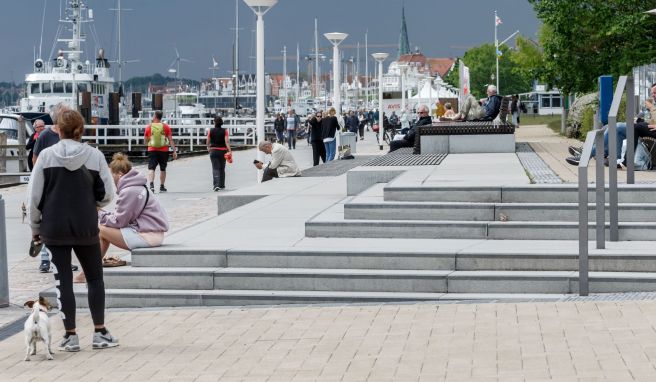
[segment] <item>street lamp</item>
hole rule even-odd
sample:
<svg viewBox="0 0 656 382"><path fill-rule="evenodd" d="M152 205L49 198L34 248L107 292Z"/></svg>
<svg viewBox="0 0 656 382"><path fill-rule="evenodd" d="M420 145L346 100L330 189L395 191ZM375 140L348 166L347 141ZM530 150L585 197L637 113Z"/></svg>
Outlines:
<svg viewBox="0 0 656 382"><path fill-rule="evenodd" d="M338 46L344 39L348 37L348 33L332 32L330 33L325 33L324 35L333 45L333 105L335 108L338 118L341 114L341 110L340 67L339 53ZM341 127L340 130L336 135L336 148L338 151L341 143Z"/></svg>
<svg viewBox="0 0 656 382"><path fill-rule="evenodd" d="M256 95L256 130L258 147L265 137L264 124L265 99L264 66L264 28L263 15L267 12L276 4L278 0L243 0L257 16L256 30L257 38L257 48ZM257 153L257 157L260 162L264 162L264 153L258 149ZM261 180L261 169L258 173L258 181Z"/></svg>
<svg viewBox="0 0 656 382"><path fill-rule="evenodd" d="M405 77L407 70L409 66L408 63L404 62L400 62L399 61L398 66L400 70L400 86L402 94L401 112L404 112L406 109L406 100L405 81Z"/></svg>
<svg viewBox="0 0 656 382"><path fill-rule="evenodd" d="M383 110L382 106L383 98L383 89L382 85L383 73L383 63L387 58L389 54L387 53L375 53L371 55L379 64L378 76L379 88L379 99L378 103L379 109L379 119L378 121L379 129L378 133L379 149L383 151L383 139L384 135L383 116Z"/></svg>

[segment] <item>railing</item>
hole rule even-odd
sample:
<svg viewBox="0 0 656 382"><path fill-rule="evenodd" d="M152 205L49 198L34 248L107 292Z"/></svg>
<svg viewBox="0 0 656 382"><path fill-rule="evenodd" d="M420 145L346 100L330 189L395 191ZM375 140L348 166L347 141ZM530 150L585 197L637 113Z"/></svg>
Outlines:
<svg viewBox="0 0 656 382"><path fill-rule="evenodd" d="M150 122L143 119L134 119L130 125L85 125L85 133L95 129L95 135L86 135L82 137L82 141L94 143L98 145L117 144L123 144L128 146L128 151L132 151L132 146L144 144L143 139L146 126ZM180 146L188 146L191 151L196 146L205 146L207 131L213 127L213 120L209 118L179 118L165 120L172 130L175 143ZM224 125L229 131L231 143L246 146L255 146L257 141L255 118L224 118Z"/></svg>
<svg viewBox="0 0 656 382"><path fill-rule="evenodd" d="M579 294L586 297L589 292L588 225L588 165L591 158L593 143L596 147L596 179L595 190L596 198L595 209L596 245L597 249L605 249L605 182L603 150L604 146L603 131L600 125L599 115L595 114L595 129L587 134L578 168L579 234ZM626 111L627 151L625 156L627 163L627 183L634 183L634 149L633 145L634 133L633 121L634 117L634 89L632 77L621 76L618 81L609 113L608 122L608 139L609 183L608 188L609 228L609 241L619 241L618 213L617 148L617 116L623 93L626 89Z"/></svg>

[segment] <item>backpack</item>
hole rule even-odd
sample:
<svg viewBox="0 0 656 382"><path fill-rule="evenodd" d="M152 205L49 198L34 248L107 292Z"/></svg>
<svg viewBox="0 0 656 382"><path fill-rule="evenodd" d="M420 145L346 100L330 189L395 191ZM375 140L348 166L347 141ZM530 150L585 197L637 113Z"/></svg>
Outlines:
<svg viewBox="0 0 656 382"><path fill-rule="evenodd" d="M164 133L164 125L161 123L151 123L151 133L149 141L148 146L155 148L159 148L164 147L169 145L168 139Z"/></svg>

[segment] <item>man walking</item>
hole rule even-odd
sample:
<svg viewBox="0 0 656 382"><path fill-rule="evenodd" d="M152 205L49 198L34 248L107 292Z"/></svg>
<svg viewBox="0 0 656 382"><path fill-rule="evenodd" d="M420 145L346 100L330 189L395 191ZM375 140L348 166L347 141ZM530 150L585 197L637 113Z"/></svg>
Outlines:
<svg viewBox="0 0 656 382"><path fill-rule="evenodd" d="M294 109L289 110L288 115L286 122L287 138L288 142L288 149L295 149L296 139L296 132L300 127L300 117L297 116Z"/></svg>
<svg viewBox="0 0 656 382"><path fill-rule="evenodd" d="M149 158L148 167L148 178L150 190L154 193L155 191L154 185L155 171L158 165L160 169L160 192L168 192L165 186L166 176L166 171L170 146L173 152L173 160L177 159L177 151L174 143L170 126L161 122L162 116L162 111L156 110L154 114L151 124L147 126L145 131L144 140L148 147L148 154Z"/></svg>
<svg viewBox="0 0 656 382"><path fill-rule="evenodd" d="M33 159L34 149L37 140L40 134L45 128L45 124L43 120L38 119L33 122L34 132L29 138L26 145L26 149L29 150L28 155L28 167L31 173L34 165Z"/></svg>

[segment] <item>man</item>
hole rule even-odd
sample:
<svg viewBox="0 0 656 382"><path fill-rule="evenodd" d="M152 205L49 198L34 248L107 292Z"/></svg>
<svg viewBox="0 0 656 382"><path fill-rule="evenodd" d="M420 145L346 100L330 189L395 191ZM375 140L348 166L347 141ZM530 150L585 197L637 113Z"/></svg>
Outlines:
<svg viewBox="0 0 656 382"><path fill-rule="evenodd" d="M359 121L357 116L356 116L354 111L350 111L346 123L347 129L349 132L356 133L357 135L358 129Z"/></svg>
<svg viewBox="0 0 656 382"><path fill-rule="evenodd" d="M416 122L410 129L406 135L400 140L395 140L390 142L390 153L403 147L414 147L415 139L418 128L422 126L432 125L432 120L429 114L428 106L424 105L420 105L418 111L419 118Z"/></svg>
<svg viewBox="0 0 656 382"><path fill-rule="evenodd" d="M462 110L457 119L459 120L474 121L492 121L497 117L500 111L502 97L497 94L497 88L493 85L489 85L487 88L487 93L488 97L477 101L471 94L466 98L462 108Z"/></svg>
<svg viewBox="0 0 656 382"><path fill-rule="evenodd" d="M301 122L299 117L295 114L295 109L290 109L286 121L286 125L288 145L288 149L295 149L296 139L296 132L300 127Z"/></svg>
<svg viewBox="0 0 656 382"><path fill-rule="evenodd" d="M322 119L322 111L320 110L316 112L314 117L310 119L309 123L310 129L308 136L312 146L313 154L313 165L316 166L319 164L319 160L320 158L324 164L326 161L326 153L325 146L323 142L321 121Z"/></svg>
<svg viewBox="0 0 656 382"><path fill-rule="evenodd" d="M262 141L258 146L259 151L272 156L271 161L265 168L264 163L257 161L254 162L255 167L264 171L262 182L265 182L275 178L293 177L300 176L301 172L290 152L282 145L276 143L274 144L268 141Z"/></svg>
<svg viewBox="0 0 656 382"><path fill-rule="evenodd" d="M151 124L147 126L145 131L144 140L148 147L148 154L149 158L148 167L148 178L150 189L154 194L155 190L154 185L155 171L158 165L160 169L160 192L168 192L165 186L166 176L166 171L168 160L170 146L173 152L173 160L177 159L177 151L174 143L170 126L161 122L162 116L162 111L156 110L154 114Z"/></svg>
<svg viewBox="0 0 656 382"><path fill-rule="evenodd" d="M29 138L26 145L26 149L29 150L28 157L28 165L30 172L33 170L34 163L33 161L34 147L38 138L40 134L45 128L45 123L42 119L38 119L33 122L34 132Z"/></svg>
<svg viewBox="0 0 656 382"><path fill-rule="evenodd" d="M396 111L392 111L392 114L390 115L389 122L395 129L398 124L399 124L399 118L395 112Z"/></svg>

